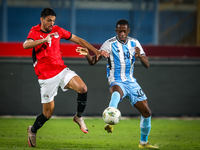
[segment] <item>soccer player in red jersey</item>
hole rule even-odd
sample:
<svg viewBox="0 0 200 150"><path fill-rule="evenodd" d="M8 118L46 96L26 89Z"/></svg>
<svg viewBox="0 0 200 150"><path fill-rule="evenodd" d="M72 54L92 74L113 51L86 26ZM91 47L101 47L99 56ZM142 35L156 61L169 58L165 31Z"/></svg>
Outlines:
<svg viewBox="0 0 200 150"><path fill-rule="evenodd" d="M64 63L61 57L60 47L59 45L61 39L65 39L87 48L94 52L98 57L101 56L108 57L104 54L102 54L95 48L85 40L58 26L54 25L56 18L56 14L53 9L49 8L44 8L41 13L41 17L40 19L41 23L37 25L32 27L25 42L23 44L23 48L26 49L33 48L33 56L34 68L35 72L38 77L38 81L40 85L41 98L41 102L43 105L43 112L38 115L33 125L28 127L28 143L30 147L36 147L36 134L38 129L42 127L45 122L50 119L53 113L54 107L54 98L57 94L58 87L60 86L63 91L67 91L68 88L74 90L78 93L77 102L77 111L73 119L80 127L81 130L85 133L89 132L82 118L82 114L85 108L87 99L87 87L80 77L73 71L68 68Z"/></svg>

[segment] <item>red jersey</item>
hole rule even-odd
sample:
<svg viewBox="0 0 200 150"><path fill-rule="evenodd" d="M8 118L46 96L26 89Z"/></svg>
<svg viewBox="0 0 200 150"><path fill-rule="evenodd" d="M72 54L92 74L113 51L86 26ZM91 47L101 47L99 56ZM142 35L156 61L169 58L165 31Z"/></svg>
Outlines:
<svg viewBox="0 0 200 150"><path fill-rule="evenodd" d="M67 67L62 59L60 48L60 39L64 39L68 40L70 39L72 35L71 32L68 31L58 26L57 25L53 26L52 31L47 33L41 30L41 24L37 24L39 25L32 27L28 35L27 39L39 40L42 39L46 38L47 35L51 33L57 33L57 35L54 35L51 41L39 45L33 48L33 53L32 55L34 63L34 68L35 72L39 79L46 79L51 78L58 74L59 73L65 68Z"/></svg>

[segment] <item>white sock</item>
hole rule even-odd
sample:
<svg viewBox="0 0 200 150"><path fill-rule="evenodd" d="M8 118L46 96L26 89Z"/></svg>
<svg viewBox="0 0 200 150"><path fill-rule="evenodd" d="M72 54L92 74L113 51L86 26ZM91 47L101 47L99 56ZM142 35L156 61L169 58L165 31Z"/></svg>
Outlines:
<svg viewBox="0 0 200 150"><path fill-rule="evenodd" d="M147 140L146 142L144 141L140 141L141 146L142 145L147 144Z"/></svg>

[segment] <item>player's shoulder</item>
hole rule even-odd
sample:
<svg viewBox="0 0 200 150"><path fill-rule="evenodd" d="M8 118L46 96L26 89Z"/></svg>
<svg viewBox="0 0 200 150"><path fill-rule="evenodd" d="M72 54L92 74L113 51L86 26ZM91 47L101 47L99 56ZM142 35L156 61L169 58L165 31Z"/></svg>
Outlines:
<svg viewBox="0 0 200 150"><path fill-rule="evenodd" d="M115 37L113 37L109 39L104 42L105 43L109 44L114 42L117 41L116 35Z"/></svg>
<svg viewBox="0 0 200 150"><path fill-rule="evenodd" d="M115 37L113 37L109 39L108 38L108 42L113 42L117 41L116 35Z"/></svg>
<svg viewBox="0 0 200 150"><path fill-rule="evenodd" d="M56 25L54 25L52 31L57 31L63 28L59 27L61 26Z"/></svg>
<svg viewBox="0 0 200 150"><path fill-rule="evenodd" d="M41 27L40 29L40 24L34 26L30 29L33 31L40 31Z"/></svg>
<svg viewBox="0 0 200 150"><path fill-rule="evenodd" d="M61 27L57 25L54 25L53 28L56 29L60 29Z"/></svg>
<svg viewBox="0 0 200 150"><path fill-rule="evenodd" d="M136 42L138 42L138 40L137 39L132 37L128 37L128 40Z"/></svg>
<svg viewBox="0 0 200 150"><path fill-rule="evenodd" d="M65 31L69 32L69 31L57 25L54 25L52 31L53 32L67 32Z"/></svg>

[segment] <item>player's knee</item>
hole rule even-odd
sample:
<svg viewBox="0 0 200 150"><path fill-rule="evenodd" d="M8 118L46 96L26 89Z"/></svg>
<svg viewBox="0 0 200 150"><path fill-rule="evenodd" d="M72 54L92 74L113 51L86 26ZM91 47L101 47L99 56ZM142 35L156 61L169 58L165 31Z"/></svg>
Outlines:
<svg viewBox="0 0 200 150"><path fill-rule="evenodd" d="M146 118L150 117L152 114L150 109L147 110L143 113L142 114L143 117Z"/></svg>
<svg viewBox="0 0 200 150"><path fill-rule="evenodd" d="M79 93L86 93L87 91L87 87L84 83L83 86L82 84L78 92Z"/></svg>
<svg viewBox="0 0 200 150"><path fill-rule="evenodd" d="M48 119L50 119L52 117L53 111L54 110L45 110L47 111L43 111L44 116Z"/></svg>
<svg viewBox="0 0 200 150"><path fill-rule="evenodd" d="M52 117L52 113L45 113L44 116L48 119L50 119Z"/></svg>

